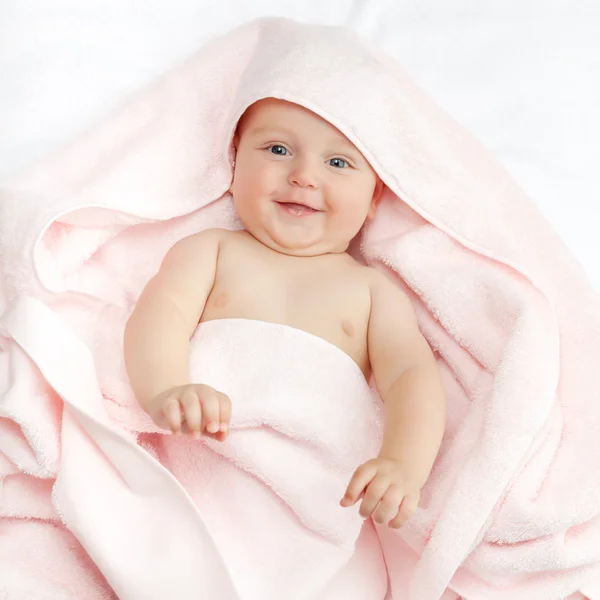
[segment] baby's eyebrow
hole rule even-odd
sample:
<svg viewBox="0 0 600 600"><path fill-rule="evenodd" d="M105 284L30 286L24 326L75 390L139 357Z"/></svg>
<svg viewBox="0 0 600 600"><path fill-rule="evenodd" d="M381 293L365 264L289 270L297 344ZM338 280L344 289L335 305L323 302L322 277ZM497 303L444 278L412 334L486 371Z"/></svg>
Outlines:
<svg viewBox="0 0 600 600"><path fill-rule="evenodd" d="M353 159L358 161L365 160L359 150L347 139L344 137L339 136L332 138L331 143L337 145L341 145L344 147L344 151Z"/></svg>
<svg viewBox="0 0 600 600"><path fill-rule="evenodd" d="M268 126L258 126L250 130L250 134L276 133L281 133L293 136L294 134L292 131L284 128Z"/></svg>
<svg viewBox="0 0 600 600"><path fill-rule="evenodd" d="M349 151L355 154L356 155L360 155L360 153L356 147L348 140L345 138L341 137L337 137L332 139L332 144L342 145Z"/></svg>
<svg viewBox="0 0 600 600"><path fill-rule="evenodd" d="M343 144L348 147L353 149L355 148L353 144L347 139L343 137L339 136L337 136L333 138L332 137L331 142L339 144Z"/></svg>

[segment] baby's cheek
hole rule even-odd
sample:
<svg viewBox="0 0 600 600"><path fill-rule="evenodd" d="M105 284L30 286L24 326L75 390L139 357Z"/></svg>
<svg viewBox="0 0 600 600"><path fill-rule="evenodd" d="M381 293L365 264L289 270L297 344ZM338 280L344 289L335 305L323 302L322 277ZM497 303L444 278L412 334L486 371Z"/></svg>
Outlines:
<svg viewBox="0 0 600 600"><path fill-rule="evenodd" d="M364 197L358 197L353 193L344 203L340 212L340 224L343 225L344 229L351 230L355 232L359 230L365 221L367 216L370 204Z"/></svg>
<svg viewBox="0 0 600 600"><path fill-rule="evenodd" d="M258 169L253 170L244 169L244 173L241 173L236 184L236 190L240 196L240 200L246 205L255 203L259 198L272 195L276 190L275 177Z"/></svg>

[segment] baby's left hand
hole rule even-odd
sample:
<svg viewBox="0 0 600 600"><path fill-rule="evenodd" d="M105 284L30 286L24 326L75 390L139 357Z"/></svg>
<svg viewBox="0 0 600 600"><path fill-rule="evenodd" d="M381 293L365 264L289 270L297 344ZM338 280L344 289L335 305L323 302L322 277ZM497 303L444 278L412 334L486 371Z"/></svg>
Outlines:
<svg viewBox="0 0 600 600"><path fill-rule="evenodd" d="M348 507L357 503L364 491L364 496L359 512L365 519L373 514L373 520L378 524L388 523L391 528L398 529L409 519L416 510L420 497L420 487L411 481L400 463L394 459L378 457L363 464L356 470L349 484L344 497L340 502L341 506Z"/></svg>

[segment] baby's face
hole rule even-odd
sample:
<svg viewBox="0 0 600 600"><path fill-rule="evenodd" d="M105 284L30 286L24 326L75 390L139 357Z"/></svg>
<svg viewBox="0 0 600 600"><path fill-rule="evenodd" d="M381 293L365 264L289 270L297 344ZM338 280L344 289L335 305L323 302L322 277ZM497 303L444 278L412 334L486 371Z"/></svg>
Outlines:
<svg viewBox="0 0 600 600"><path fill-rule="evenodd" d="M372 217L383 185L365 159L352 143L332 125L312 112L298 105L275 99L267 98L252 105L243 116L235 142L237 148L235 171L231 190L238 215L248 231L262 243L281 253L299 256L313 256L328 253L344 252L367 218Z"/></svg>

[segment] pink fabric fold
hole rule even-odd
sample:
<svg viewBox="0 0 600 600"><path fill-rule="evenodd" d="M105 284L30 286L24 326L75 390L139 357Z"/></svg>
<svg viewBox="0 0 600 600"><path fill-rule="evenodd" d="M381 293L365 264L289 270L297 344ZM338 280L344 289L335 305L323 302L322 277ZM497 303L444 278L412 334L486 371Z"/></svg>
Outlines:
<svg viewBox="0 0 600 600"><path fill-rule="evenodd" d="M582 270L544 218L493 157L386 57L347 30L262 18L219 38L131 98L82 137L1 185L0 209L0 596L8 598L216 598L220 599L339 598L368 600L361 589L371 580L371 597L398 600L478 599L553 600L600 597L600 384L594 374L600 358L600 302ZM200 328L190 365L202 378L218 378L240 339L253 348L251 366L266 372L264 402L252 403L251 370L237 380L238 410L230 447L203 442L193 448L159 432L135 403L122 362L122 330L137 297L169 247L184 236L209 227L239 228L228 191L232 173L231 138L239 117L254 100L273 96L303 105L333 123L361 150L388 187L377 214L354 251L367 264L386 271L413 301L420 327L436 354L448 398L448 422L443 445L415 517L397 533L331 505L354 462L377 448L378 399L357 384L352 390L360 409L339 421L332 436L314 420L298 418L292 402L270 410L269 393L282 395L269 380L270 348L293 337L308 363L318 357L330 367L315 378L318 392L335 408L332 386L357 375L338 350L304 334L257 323L220 324L215 337ZM322 476L329 484L312 501L294 488ZM205 351L220 342L227 349L207 372ZM234 514L236 489L252 510ZM292 463L299 479L285 477Z"/></svg>

